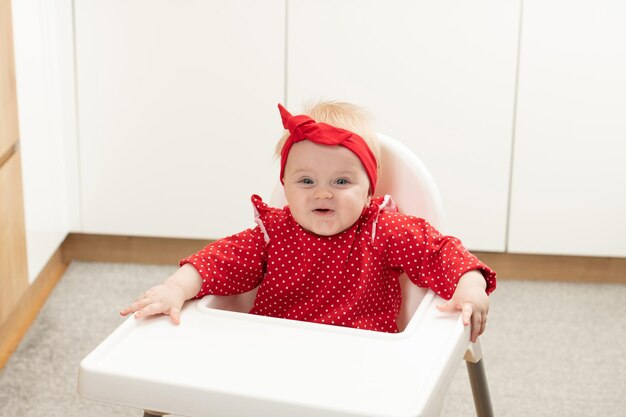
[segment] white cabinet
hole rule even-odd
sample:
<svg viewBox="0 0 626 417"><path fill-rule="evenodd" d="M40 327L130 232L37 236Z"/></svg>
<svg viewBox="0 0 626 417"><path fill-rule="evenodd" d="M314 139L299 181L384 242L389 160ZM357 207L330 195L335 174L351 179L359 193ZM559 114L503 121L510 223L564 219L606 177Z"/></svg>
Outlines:
<svg viewBox="0 0 626 417"><path fill-rule="evenodd" d="M281 0L241 0L220 2L116 1L83 0L75 3L80 144L82 232L128 235L217 238L253 225L253 210L249 201L251 194L258 193L269 198L276 175L273 166L273 146L283 131L275 104L284 100L284 58L285 2Z"/></svg>
<svg viewBox="0 0 626 417"><path fill-rule="evenodd" d="M78 227L78 178L76 156L76 134L72 15L72 0L24 0L13 2L13 23L17 95L19 122L28 266L29 282L33 282L64 239L69 231Z"/></svg>
<svg viewBox="0 0 626 417"><path fill-rule="evenodd" d="M626 211L626 169L624 165L626 124L626 5L616 1L578 2L525 0L521 17L521 0L447 0L439 2L356 0L283 0L207 2L83 0L74 2L79 140L78 150L80 191L69 201L70 220L81 218L76 230L89 233L200 238L217 238L252 225L251 193L269 196L278 173L272 150L282 130L275 103L284 102L292 112L299 112L306 100L337 99L364 105L375 115L377 129L404 142L425 161L441 189L448 217L446 232L460 237L472 250L581 255L626 256L626 223L620 219Z"/></svg>
<svg viewBox="0 0 626 417"><path fill-rule="evenodd" d="M626 3L608 0L582 2L525 0L524 5L516 131L509 248L510 252L626 257L626 163L626 24Z"/></svg>
<svg viewBox="0 0 626 417"><path fill-rule="evenodd" d="M447 232L461 238L467 246L475 250L504 251L506 234L519 17L519 2L514 0L421 2L405 1L384 2L375 0L311 1L291 0L288 7L287 100L290 109L297 112L308 99L335 99L353 102L367 107L375 117L377 129L404 142L421 157L433 174L442 192L447 214Z"/></svg>

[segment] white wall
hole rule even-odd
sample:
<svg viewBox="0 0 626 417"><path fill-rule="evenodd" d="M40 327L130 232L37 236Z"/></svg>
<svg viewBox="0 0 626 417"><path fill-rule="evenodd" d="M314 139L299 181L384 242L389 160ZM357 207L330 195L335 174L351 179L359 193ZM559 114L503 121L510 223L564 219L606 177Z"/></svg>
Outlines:
<svg viewBox="0 0 626 417"><path fill-rule="evenodd" d="M13 2L13 24L15 51L16 78L22 162L29 281L33 281L70 230L78 227L78 193L75 149L76 144L73 57L72 0L22 0Z"/></svg>

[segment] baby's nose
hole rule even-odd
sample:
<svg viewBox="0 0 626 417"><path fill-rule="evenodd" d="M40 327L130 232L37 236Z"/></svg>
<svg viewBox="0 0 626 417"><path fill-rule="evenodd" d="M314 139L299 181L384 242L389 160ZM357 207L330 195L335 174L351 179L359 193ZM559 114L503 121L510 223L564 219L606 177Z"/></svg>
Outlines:
<svg viewBox="0 0 626 417"><path fill-rule="evenodd" d="M333 198L333 196L331 192L325 189L318 189L315 196L316 199L329 199Z"/></svg>

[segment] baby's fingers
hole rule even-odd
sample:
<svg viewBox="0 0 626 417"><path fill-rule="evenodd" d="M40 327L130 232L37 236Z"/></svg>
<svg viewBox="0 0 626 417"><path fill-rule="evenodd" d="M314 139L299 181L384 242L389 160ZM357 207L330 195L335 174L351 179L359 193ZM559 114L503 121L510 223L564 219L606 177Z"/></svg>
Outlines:
<svg viewBox="0 0 626 417"><path fill-rule="evenodd" d="M140 298L138 299L132 304L124 309L120 310L120 315L125 316L132 313L136 312L142 309L148 305L153 301L149 299L144 297L145 298Z"/></svg>
<svg viewBox="0 0 626 417"><path fill-rule="evenodd" d="M486 328L487 319L487 315L488 314L485 313L481 314L481 323L480 330L478 334L478 336L482 335L485 332Z"/></svg>
<svg viewBox="0 0 626 417"><path fill-rule="evenodd" d="M449 300L442 304L437 304L436 306L440 311L444 312L448 312L456 310L459 308L456 302L451 301L453 300Z"/></svg>
<svg viewBox="0 0 626 417"><path fill-rule="evenodd" d="M175 324L180 324L180 309L173 307L170 310L169 314L171 321Z"/></svg>
<svg viewBox="0 0 626 417"><path fill-rule="evenodd" d="M486 328L487 314L485 313L474 312L472 319L472 324L471 335L470 339L472 342L476 342L477 338L484 333Z"/></svg>
<svg viewBox="0 0 626 417"><path fill-rule="evenodd" d="M473 307L471 303L465 303L462 307L462 314L461 312L462 319L464 326L466 326L470 325L472 317L473 311Z"/></svg>
<svg viewBox="0 0 626 417"><path fill-rule="evenodd" d="M470 338L471 342L476 342L476 341L478 337L482 332L483 325L482 321L482 317L483 315L479 313L475 313L472 318L472 323L471 334Z"/></svg>
<svg viewBox="0 0 626 417"><path fill-rule="evenodd" d="M153 302L136 312L134 317L138 319L141 318L165 312L164 311L162 303L158 302Z"/></svg>

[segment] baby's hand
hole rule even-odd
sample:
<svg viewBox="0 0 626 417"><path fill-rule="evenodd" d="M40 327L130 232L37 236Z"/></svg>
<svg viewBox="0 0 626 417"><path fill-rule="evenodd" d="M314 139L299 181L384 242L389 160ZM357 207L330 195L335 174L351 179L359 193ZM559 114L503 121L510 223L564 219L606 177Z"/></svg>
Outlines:
<svg viewBox="0 0 626 417"><path fill-rule="evenodd" d="M452 298L445 303L437 306L440 311L448 311L461 310L463 323L466 327L471 324L471 334L470 338L471 342L476 342L477 338L485 332L487 318L489 307L489 298L485 291L486 283L484 277L477 271L470 271L461 277Z"/></svg>
<svg viewBox="0 0 626 417"><path fill-rule="evenodd" d="M165 282L150 289L138 298L128 307L120 311L121 316L127 316L128 314L135 313L135 318L140 318L162 313L170 316L171 321L175 324L180 324L180 311L186 299L183 289L172 283Z"/></svg>

